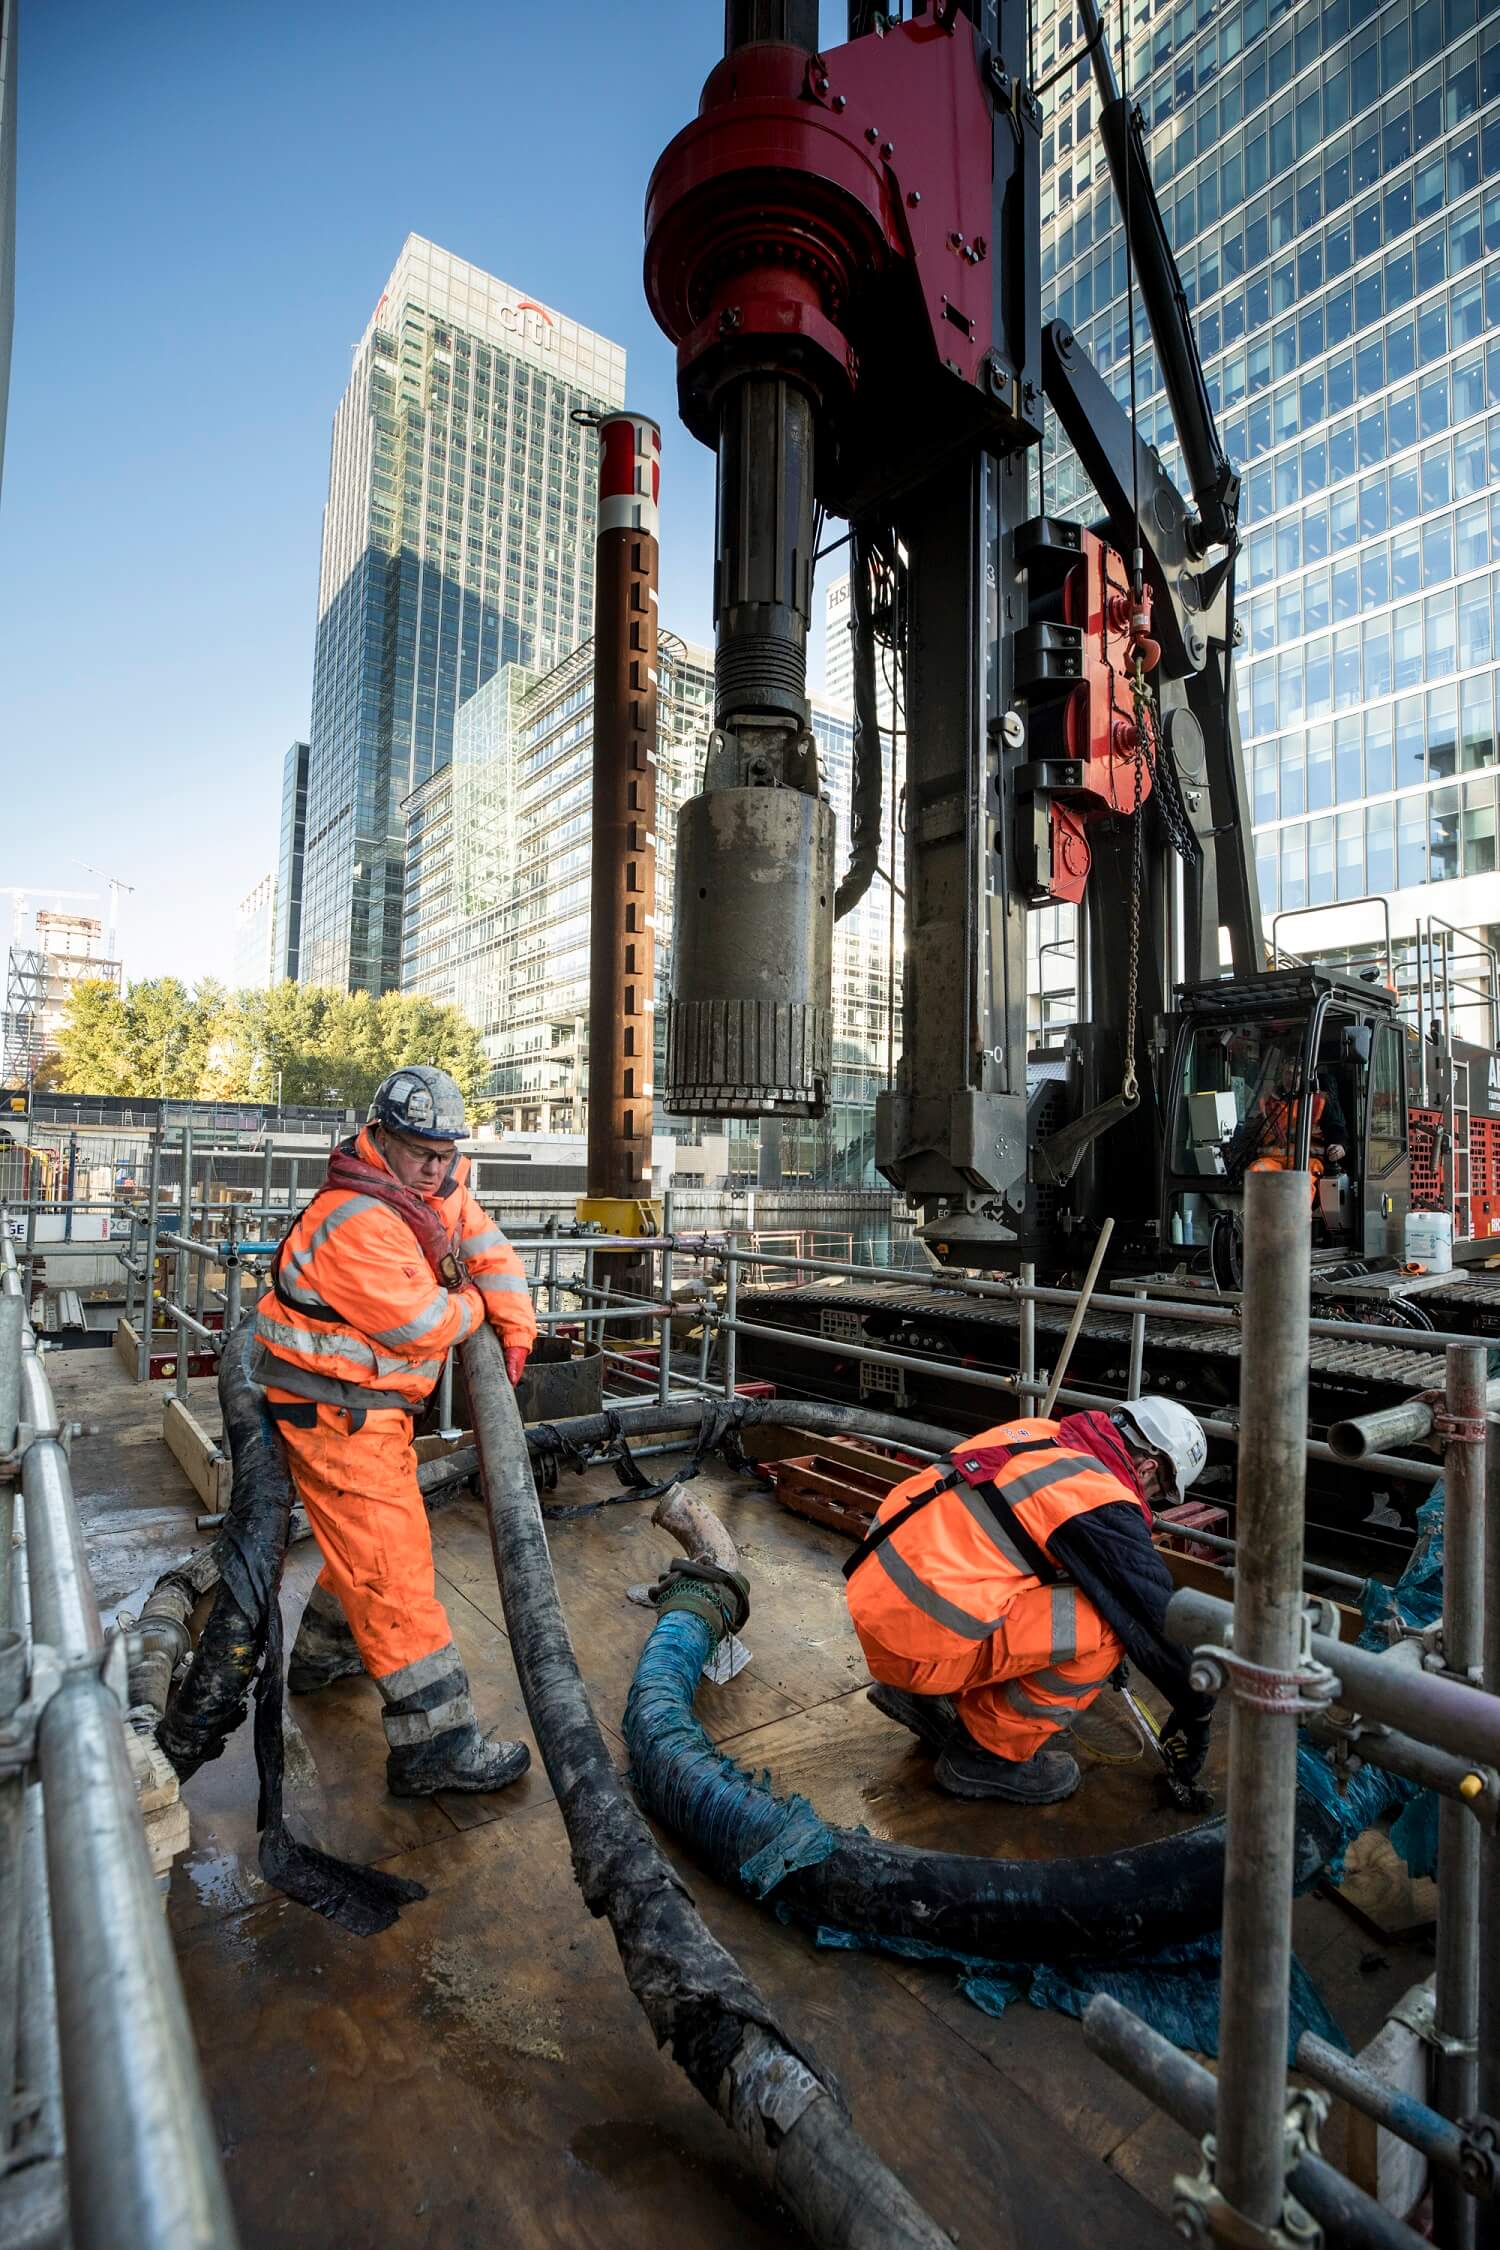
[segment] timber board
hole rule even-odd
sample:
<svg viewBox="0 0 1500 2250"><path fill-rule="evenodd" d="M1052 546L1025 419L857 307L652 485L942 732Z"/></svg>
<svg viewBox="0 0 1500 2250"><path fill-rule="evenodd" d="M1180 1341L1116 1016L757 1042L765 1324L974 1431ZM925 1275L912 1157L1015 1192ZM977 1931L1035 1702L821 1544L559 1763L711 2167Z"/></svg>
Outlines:
<svg viewBox="0 0 1500 2250"><path fill-rule="evenodd" d="M195 1837L172 1882L169 1912L244 2249L459 2250L502 2243L654 2250L792 2243L799 2238L752 2178L728 2135L654 2043L620 1973L609 1931L581 1908L562 1826L541 1768L499 1798L406 1803L385 1795L378 1697L357 1678L289 1705L306 1749L289 1746L289 1808L304 1835L418 1877L431 1891L388 1932L360 1941L266 1891L255 1869L253 1764L246 1730L186 1787ZM826 1951L710 1880L675 1853L701 1909L784 2018L842 2081L857 2122L965 2250L1167 2244L1172 2171L1187 2163L1188 2144L1086 2052L1076 2022L1020 2005L993 2021L962 2000L949 1969ZM741 1677L700 1697L711 1730L742 1760L805 1792L825 1815L931 1846L1038 1856L1097 1849L1168 1830L1143 1765L1089 1766L1078 1797L1038 1815L962 1804L937 1794L922 1750L868 1706L837 1567L848 1542L784 1512L762 1488L709 1466L695 1487L741 1539L755 1604L745 1637L755 1661ZM196 1495L160 1442L160 1407L103 1354L52 1366L61 1406L89 1427L73 1458L102 1597L115 1604L195 1544ZM629 1502L548 1528L573 1642L614 1756L628 1680L650 1619L624 1599L626 1584L654 1576L675 1550L649 1523L650 1503ZM465 1499L433 1517L438 1583L485 1722L526 1734L481 1508ZM1356 2045L1426 1964L1395 1948L1380 1972L1359 1973L1369 1943L1323 1900L1298 1905L1299 1945ZM318 1559L310 1541L289 1556L284 1609L290 1634ZM601 1497L617 1488L608 1468L562 1484L559 1502ZM1119 1747L1118 1721L1103 1710L1081 1730L1101 1747ZM193 1383L193 1410L214 1429L211 1384Z"/></svg>

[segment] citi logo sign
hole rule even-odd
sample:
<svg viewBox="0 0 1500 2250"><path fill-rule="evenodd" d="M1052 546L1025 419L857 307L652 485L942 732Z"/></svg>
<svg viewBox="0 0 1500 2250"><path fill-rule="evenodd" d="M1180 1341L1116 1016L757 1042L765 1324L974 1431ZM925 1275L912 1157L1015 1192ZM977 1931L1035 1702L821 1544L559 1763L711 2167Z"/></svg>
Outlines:
<svg viewBox="0 0 1500 2250"><path fill-rule="evenodd" d="M532 300L519 300L515 306L503 306L499 313L500 324L521 335L534 345L549 346L555 342L555 325L553 316L545 307Z"/></svg>

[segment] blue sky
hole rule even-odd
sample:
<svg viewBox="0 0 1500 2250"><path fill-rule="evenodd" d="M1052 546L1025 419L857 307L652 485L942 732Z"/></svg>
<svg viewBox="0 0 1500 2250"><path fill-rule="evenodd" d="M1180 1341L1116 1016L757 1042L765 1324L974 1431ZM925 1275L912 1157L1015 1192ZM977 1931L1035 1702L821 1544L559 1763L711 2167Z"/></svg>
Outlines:
<svg viewBox="0 0 1500 2250"><path fill-rule="evenodd" d="M532 6L529 0L264 0L253 9L213 0L21 0L17 318L0 519L0 748L8 816L0 842L0 886L88 890L84 861L137 885L120 912L126 974L230 975L237 902L274 862L282 753L308 723L319 540L331 419L356 342L408 230L422 233L624 344L629 356L629 402L664 423L662 617L680 633L711 635L712 460L676 423L672 352L648 315L640 289L641 206L658 150L692 114L723 35L718 0ZM825 5L825 39L837 40L842 9Z"/></svg>

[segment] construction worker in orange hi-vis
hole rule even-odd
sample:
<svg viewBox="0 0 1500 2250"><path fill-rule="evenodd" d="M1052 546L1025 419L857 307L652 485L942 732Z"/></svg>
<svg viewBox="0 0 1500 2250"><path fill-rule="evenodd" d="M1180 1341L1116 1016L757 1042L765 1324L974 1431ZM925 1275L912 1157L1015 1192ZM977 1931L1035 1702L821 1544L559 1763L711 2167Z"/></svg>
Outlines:
<svg viewBox="0 0 1500 2250"><path fill-rule="evenodd" d="M1179 1500L1206 1463L1206 1438L1195 1416L1173 1399L1144 1396L1111 1411L1012 1422L989 1429L893 1488L863 1544L845 1565L850 1613L875 1681L868 1699L937 1753L936 1778L952 1794L1039 1806L1060 1801L1079 1786L1078 1763L1047 1744L1092 1702L1126 1656L1161 1690L1173 1709L1161 1743L1170 1774L1191 1783L1206 1758L1211 1704L1190 1686L1190 1655L1166 1640L1163 1622L1173 1583L1151 1540L1152 1500Z"/></svg>
<svg viewBox="0 0 1500 2250"><path fill-rule="evenodd" d="M1301 1108L1299 1063L1293 1058L1282 1066L1275 1089L1261 1094L1256 1108L1260 1124L1257 1152L1247 1166L1248 1171L1287 1170L1293 1162ZM1328 1165L1338 1163L1345 1155L1343 1118L1328 1094L1314 1084L1310 1099L1310 1141L1308 1162L1314 1203L1317 1198L1317 1185Z"/></svg>
<svg viewBox="0 0 1500 2250"><path fill-rule="evenodd" d="M285 1442L293 1479L324 1560L292 1649L287 1684L301 1694L363 1669L374 1678L384 1700L388 1787L399 1796L498 1789L519 1778L530 1762L526 1745L482 1736L446 1614L436 1596L433 1555L413 1449L414 1418L436 1385L448 1354L488 1320L498 1333L510 1381L518 1382L536 1335L535 1315L520 1259L468 1190L468 1165L455 1146L466 1131L462 1093L452 1077L430 1066L408 1066L389 1075L375 1093L364 1129L332 1152L326 1180L284 1238L257 1309L252 1370Z"/></svg>

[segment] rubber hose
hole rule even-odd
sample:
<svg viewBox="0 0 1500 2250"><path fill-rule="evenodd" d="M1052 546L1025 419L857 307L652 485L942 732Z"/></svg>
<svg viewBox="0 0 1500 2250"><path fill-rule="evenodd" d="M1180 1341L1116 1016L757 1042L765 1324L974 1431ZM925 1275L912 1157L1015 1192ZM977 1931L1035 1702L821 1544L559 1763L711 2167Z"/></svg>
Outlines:
<svg viewBox="0 0 1500 2250"><path fill-rule="evenodd" d="M248 1560L252 1577L274 1576L286 1538L290 1501L286 1464L247 1366L254 1321L249 1318L224 1345L218 1366L218 1390L227 1449L235 1465L227 1523L219 1538ZM198 1644L196 1657L169 1703L157 1737L181 1779L188 1779L203 1763L216 1759L243 1719L265 1639L265 1618L253 1619L238 1602L228 1582L221 1582Z"/></svg>
<svg viewBox="0 0 1500 2250"><path fill-rule="evenodd" d="M639 1800L724 1883L756 1897L774 1891L777 1909L808 1925L838 1928L877 1939L918 1939L959 1955L1011 1963L1114 1957L1190 1940L1220 1926L1225 1840L1223 1817L1167 1838L1104 1854L1060 1860L1002 1860L893 1844L822 1823L802 1801L781 1798L718 1751L693 1712L694 1692L715 1636L700 1617L678 1613L661 1617L644 1647L626 1707L624 1732ZM1298 1800L1298 1884L1310 1881L1342 1840L1335 1818L1306 1794Z"/></svg>
<svg viewBox="0 0 1500 2250"><path fill-rule="evenodd" d="M623 1790L580 1677L561 1609L523 1430L495 1335L487 1326L462 1346L504 1613L519 1682L571 1844L575 1875L590 1912L608 1916L628 1982L657 2036L752 2157L759 2174L799 2221L810 2240L831 2250L948 2250L948 2239L854 2130L827 2075L783 2033L764 1998L711 1933Z"/></svg>
<svg viewBox="0 0 1500 2250"><path fill-rule="evenodd" d="M879 715L871 576L871 544L865 533L856 527L851 533L850 576L854 703L851 800L851 853L849 865L835 892L835 920L843 919L867 893L877 869L881 829L884 757Z"/></svg>
<svg viewBox="0 0 1500 2250"><path fill-rule="evenodd" d="M815 1401L739 1399L735 1428L740 1432L758 1426L794 1426L816 1436L866 1435L880 1442L944 1454L972 1434L858 1407ZM719 1401L678 1400L665 1404L644 1401L525 1428L526 1443L533 1454L550 1452L557 1438L586 1449L606 1446L619 1431L631 1437L647 1433L695 1431L702 1426L705 1404ZM419 1465L418 1479L425 1496L470 1479L478 1466L477 1450L472 1445Z"/></svg>

